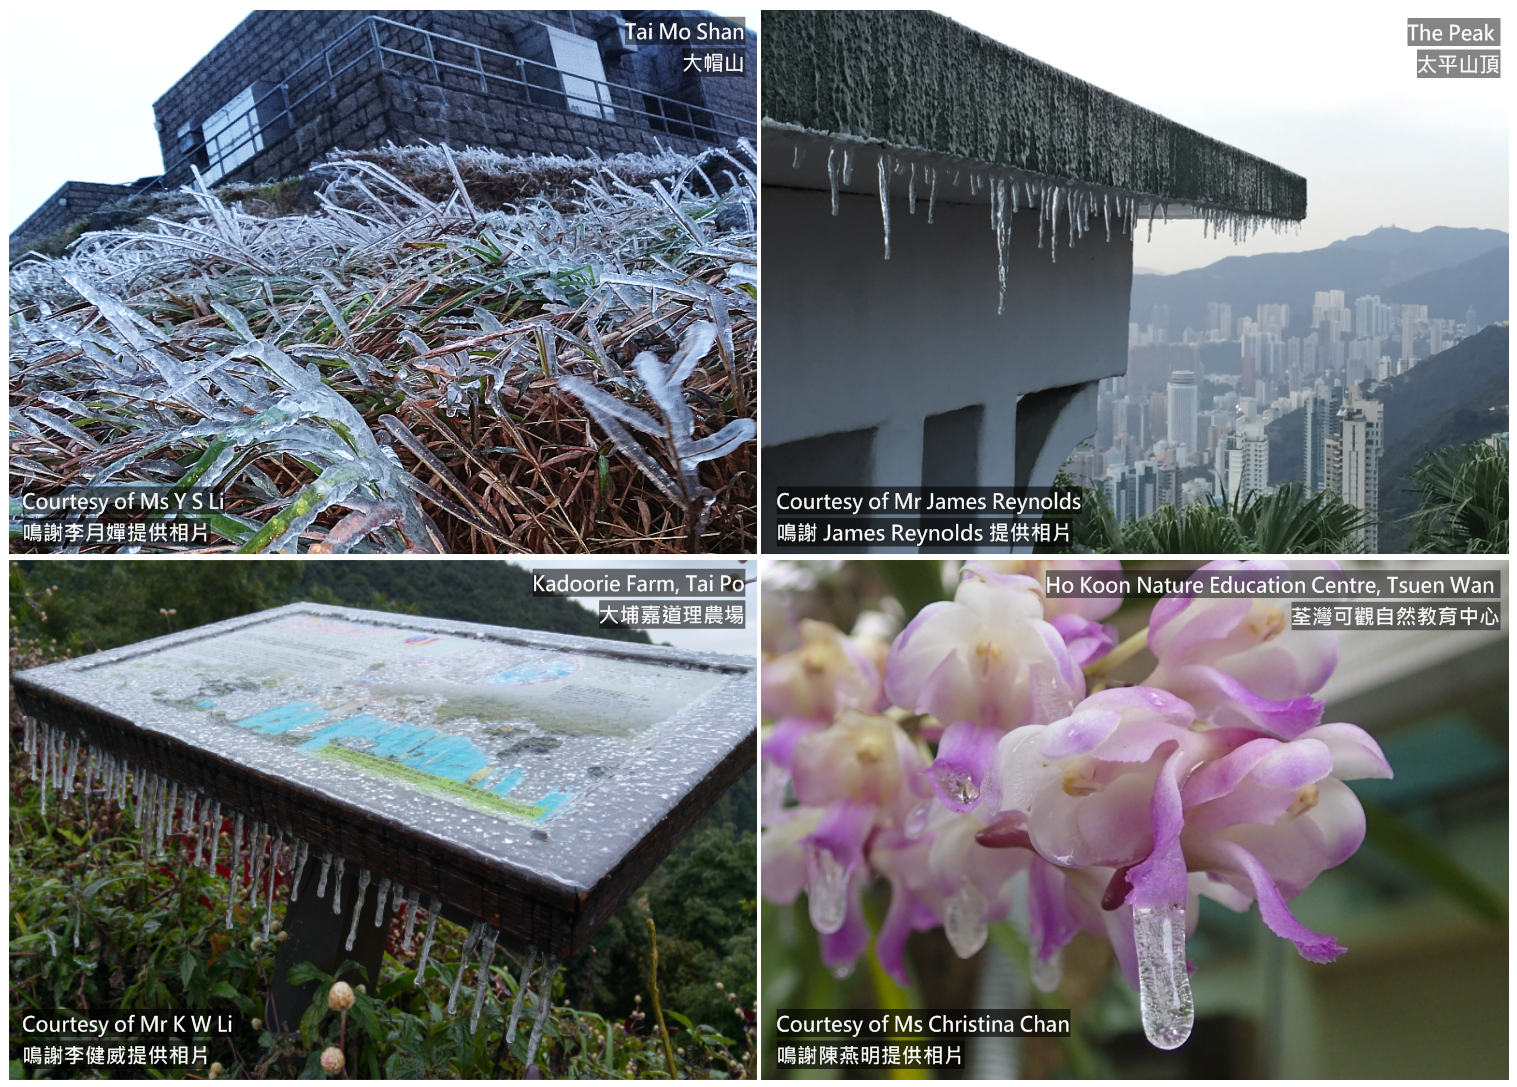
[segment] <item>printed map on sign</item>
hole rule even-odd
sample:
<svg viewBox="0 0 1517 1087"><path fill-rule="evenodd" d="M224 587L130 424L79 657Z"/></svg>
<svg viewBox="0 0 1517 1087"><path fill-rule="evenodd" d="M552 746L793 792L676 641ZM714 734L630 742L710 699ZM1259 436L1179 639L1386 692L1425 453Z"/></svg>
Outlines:
<svg viewBox="0 0 1517 1087"><path fill-rule="evenodd" d="M616 773L629 756L651 745L667 720L723 681L718 673L299 614L104 666L94 677L109 687L149 694L160 706L193 713L318 759L515 822L539 825Z"/></svg>

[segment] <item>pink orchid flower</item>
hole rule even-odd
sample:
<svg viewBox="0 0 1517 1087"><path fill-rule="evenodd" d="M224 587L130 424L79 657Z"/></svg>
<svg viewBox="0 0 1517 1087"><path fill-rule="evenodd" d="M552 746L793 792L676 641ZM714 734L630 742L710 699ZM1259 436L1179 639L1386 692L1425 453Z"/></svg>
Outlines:
<svg viewBox="0 0 1517 1087"><path fill-rule="evenodd" d="M946 725L929 777L941 801L953 811L969 811L994 792L994 781L987 781L995 744L1006 731L1030 723L1045 723L1065 715L1084 694L1084 679L1058 631L1043 619L1042 585L1028 576L1000 574L972 562L964 568L954 600L935 603L923 609L896 639L887 658L885 684L892 702L915 713L930 714Z"/></svg>
<svg viewBox="0 0 1517 1087"><path fill-rule="evenodd" d="M1283 603L1254 598L1209 598L1175 595L1162 598L1152 612L1147 642L1160 663L1143 684L1168 690L1191 703L1201 718L1217 724L1257 727L1289 739L1320 723L1323 703L1310 696L1322 687L1338 665L1338 640L1335 632L1290 630ZM1202 567L1200 572L1221 571L1256 573L1288 569L1284 564L1260 560L1222 560Z"/></svg>

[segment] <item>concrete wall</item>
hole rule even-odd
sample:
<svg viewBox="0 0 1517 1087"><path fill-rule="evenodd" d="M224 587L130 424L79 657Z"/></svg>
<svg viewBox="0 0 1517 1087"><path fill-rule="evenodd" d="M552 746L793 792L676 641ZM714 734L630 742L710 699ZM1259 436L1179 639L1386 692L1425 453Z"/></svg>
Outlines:
<svg viewBox="0 0 1517 1087"><path fill-rule="evenodd" d="M938 203L930 226L922 199L913 217L899 197L892 206L892 258L884 261L879 198L843 192L835 218L827 191L766 185L763 190L764 316L764 440L767 447L839 432L875 429L870 483L905 487L921 483L924 426L928 417L981 405L977 482L985 485L1044 484L1075 443L1095 431L1094 392L1051 401L1039 426L1048 438L1025 452L1041 470L1017 462L1017 399L1034 391L1085 385L1125 371L1132 240L1116 231L1109 243L1100 229L1069 247L1063 239L1056 264L1039 244L1036 220L1026 212L1013 217L1005 313L997 315L997 263L988 205ZM838 482L824 479L777 479L766 473L766 485Z"/></svg>
<svg viewBox="0 0 1517 1087"><path fill-rule="evenodd" d="M65 183L56 191L30 216L10 234L9 239L12 244L23 241L31 242L82 219L106 203L132 195L136 190L136 186L70 181Z"/></svg>
<svg viewBox="0 0 1517 1087"><path fill-rule="evenodd" d="M370 33L362 30L332 51L333 69L364 56L335 86L335 94L322 90L295 112L293 131L226 175L225 180L266 181L298 174L332 148L356 149L425 139L457 146L487 146L510 152L585 156L588 147L601 154L671 148L689 153L718 141L685 137L631 113L626 107L647 108L642 96L614 90L613 105L623 107L615 122L586 117L531 101L518 88L491 80L482 94L478 76L389 53L381 72ZM274 85L287 81L292 103L324 74L325 64L304 72L303 66L371 14L501 52L521 53L521 35L536 21L590 37L596 22L618 14L611 11L255 11L154 104L169 187L189 181L175 135L185 122L196 126L258 79ZM751 33L747 42L749 78L690 79L678 75L677 46L651 46L605 63L606 80L679 100L696 109L713 109L756 121L756 41ZM395 27L380 26L381 43L427 57L427 38ZM439 60L472 67L476 60L472 47L432 39L432 54ZM483 53L485 71L506 73L501 60Z"/></svg>

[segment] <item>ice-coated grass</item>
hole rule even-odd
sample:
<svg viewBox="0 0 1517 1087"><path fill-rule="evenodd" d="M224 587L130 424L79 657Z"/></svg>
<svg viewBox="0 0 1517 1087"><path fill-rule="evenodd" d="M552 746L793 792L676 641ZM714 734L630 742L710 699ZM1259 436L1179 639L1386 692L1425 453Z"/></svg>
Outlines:
<svg viewBox="0 0 1517 1087"><path fill-rule="evenodd" d="M209 487L225 495L227 510L210 518L211 551L416 552L741 551L755 548L756 232L752 149L603 159L521 158L430 145L328 155L314 208L289 215L266 201L230 204L200 184L187 190L195 213L157 216L132 228L85 234L64 258L24 260L10 270L12 549L28 549L15 535L18 494L86 484ZM599 425L609 400L660 426L650 446ZM79 543L74 551L127 551L122 544Z"/></svg>

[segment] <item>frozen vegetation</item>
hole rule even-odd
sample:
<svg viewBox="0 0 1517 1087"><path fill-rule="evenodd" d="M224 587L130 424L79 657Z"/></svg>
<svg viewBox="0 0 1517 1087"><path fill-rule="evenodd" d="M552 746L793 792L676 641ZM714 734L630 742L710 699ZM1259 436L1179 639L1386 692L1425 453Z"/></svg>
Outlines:
<svg viewBox="0 0 1517 1087"><path fill-rule="evenodd" d="M210 516L208 550L263 552L518 552L751 550L754 545L756 238L752 149L603 159L521 158L427 145L329 156L306 180L303 207L288 215L252 192L233 202L201 186L135 227L84 234L64 257L25 259L11 269L11 465L13 510L21 490L51 492L68 485L206 487L226 495L226 511ZM130 550L131 541L75 545L75 550ZM617 419L655 436L647 445L627 433Z"/></svg>

